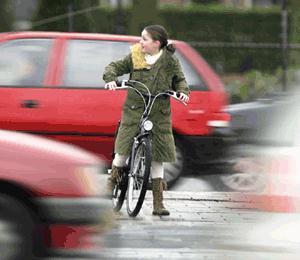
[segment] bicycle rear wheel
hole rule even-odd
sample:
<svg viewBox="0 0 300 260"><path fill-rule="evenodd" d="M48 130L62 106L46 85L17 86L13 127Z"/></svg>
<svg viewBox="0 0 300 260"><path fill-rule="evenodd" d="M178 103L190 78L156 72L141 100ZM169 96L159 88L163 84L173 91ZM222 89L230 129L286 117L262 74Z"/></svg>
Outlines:
<svg viewBox="0 0 300 260"><path fill-rule="evenodd" d="M132 160L130 172L128 178L127 205L127 211L130 217L134 217L138 214L142 206L146 194L149 177L150 173L152 156L151 155L151 148L149 139L145 138L146 139L142 139L138 146L137 146L133 156L131 159Z"/></svg>
<svg viewBox="0 0 300 260"><path fill-rule="evenodd" d="M124 169L122 173L120 182L116 185L115 185L112 196L113 210L116 212L120 211L121 208L125 199L127 189L128 185L128 170L126 169Z"/></svg>

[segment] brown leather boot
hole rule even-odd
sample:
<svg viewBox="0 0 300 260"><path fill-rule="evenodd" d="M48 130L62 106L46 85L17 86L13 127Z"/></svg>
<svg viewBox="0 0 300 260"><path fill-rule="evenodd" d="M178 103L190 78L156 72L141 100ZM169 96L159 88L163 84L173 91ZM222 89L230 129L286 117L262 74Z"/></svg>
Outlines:
<svg viewBox="0 0 300 260"><path fill-rule="evenodd" d="M107 194L108 196L112 196L113 191L115 186L116 185L120 182L121 178L122 170L123 172L123 167L117 167L113 165L111 171L110 176L107 180Z"/></svg>
<svg viewBox="0 0 300 260"><path fill-rule="evenodd" d="M155 215L163 216L170 215L170 212L164 207L163 202L163 186L164 186L162 178L154 178L153 180L152 178L152 183L153 201L153 210L152 214Z"/></svg>

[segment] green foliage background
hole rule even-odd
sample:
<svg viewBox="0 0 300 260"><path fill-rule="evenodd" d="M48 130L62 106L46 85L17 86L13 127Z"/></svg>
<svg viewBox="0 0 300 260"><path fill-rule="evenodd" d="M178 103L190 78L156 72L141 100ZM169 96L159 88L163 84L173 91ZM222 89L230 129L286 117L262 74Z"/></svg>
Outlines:
<svg viewBox="0 0 300 260"><path fill-rule="evenodd" d="M10 0L1 0L0 3L0 20L1 18L0 27L0 32L4 32L12 30L13 19L13 15L12 4Z"/></svg>
<svg viewBox="0 0 300 260"><path fill-rule="evenodd" d="M165 6L160 8L151 16L144 18L150 23L156 23L164 25L169 32L171 38L177 39L189 42L246 42L269 43L280 43L280 8L243 10L230 7L228 8L218 5L202 5L196 4L182 8L178 8L170 6ZM196 48L213 67L220 68L222 72L226 73L231 72L243 72L244 70L255 69L265 71L272 71L278 68L281 62L281 53L279 49L214 48L197 47ZM109 8L100 8L87 14L74 16L74 31L81 32L117 33L116 24L121 10ZM136 18L144 16L138 15L145 6L141 4L132 9L122 9L123 30L125 34L129 34L138 35L140 28L144 26L145 20ZM42 0L35 21L39 20L66 12L62 4L66 0L58 0L50 1ZM44 30L67 31L68 27L67 18L46 25L35 27L36 30ZM74 10L97 4L95 0L73 0ZM148 6L146 10L152 9ZM132 18L136 19L133 23Z"/></svg>
<svg viewBox="0 0 300 260"><path fill-rule="evenodd" d="M85 8L89 8L89 7L98 5L100 1L96 0L50 0L52 1L46 0L39 0L38 5L38 9L37 7L36 13L33 18L33 23L50 17L54 17L62 14L66 14L68 11L68 5L72 4L73 11L81 10ZM98 25L95 22L94 17L91 12L88 12L83 14L76 16L75 15L73 19L74 23L73 27L74 31L81 32L94 32ZM46 24L40 26L34 27L34 30L53 31L69 31L68 22L68 17L57 21Z"/></svg>
<svg viewBox="0 0 300 260"><path fill-rule="evenodd" d="M195 5L185 9L167 8L162 9L160 13L168 30L173 38L180 39L190 42L245 42L268 43L279 43L281 30L280 25L280 13L278 8L259 10L254 9L248 10L244 10L233 8L226 8L218 6ZM281 54L280 50L272 49L225 48L202 48L197 48L206 59L215 67L219 66L223 68L223 72L241 72L248 69L256 69L266 71L271 71L276 69L279 65L281 61ZM268 62L272 59L272 63Z"/></svg>
<svg viewBox="0 0 300 260"><path fill-rule="evenodd" d="M39 0L36 12L32 19L33 25L33 30L46 31L69 31L68 18L65 14L69 11L67 6L71 4L74 12L95 6L94 10L73 16L73 31L80 32L116 33L139 35L142 28L148 24L161 24L167 28L171 38L186 41L192 45L196 42L239 43L247 42L262 43L281 43L281 14L279 5L269 8L262 8L242 9L216 4L216 0L192 0L193 4L185 7L178 7L171 5L163 5L158 8L158 0L133 0L134 4L132 8L121 8L101 7L99 0ZM264 48L258 48L198 47L194 45L204 58L222 75L228 90L237 101L245 101L267 92L270 89L280 89L282 72L281 68L282 54L280 49ZM287 5L289 24L288 30L290 43L300 43L300 0L287 0ZM13 4L11 0L0 0L0 32L13 30L14 18ZM289 50L289 82L293 77L294 73L300 65L300 50ZM51 17L60 16L65 15L62 19L38 26L37 23Z"/></svg>

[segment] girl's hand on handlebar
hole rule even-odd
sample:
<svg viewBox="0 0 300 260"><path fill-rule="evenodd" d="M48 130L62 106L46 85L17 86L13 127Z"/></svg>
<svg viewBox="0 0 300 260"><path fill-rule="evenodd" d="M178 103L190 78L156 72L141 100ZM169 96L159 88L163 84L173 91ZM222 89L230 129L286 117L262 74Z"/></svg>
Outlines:
<svg viewBox="0 0 300 260"><path fill-rule="evenodd" d="M117 84L115 81L112 81L105 84L105 89L114 90L116 90Z"/></svg>
<svg viewBox="0 0 300 260"><path fill-rule="evenodd" d="M184 102L187 103L189 101L189 97L185 94L181 92L179 94L178 100L179 99Z"/></svg>

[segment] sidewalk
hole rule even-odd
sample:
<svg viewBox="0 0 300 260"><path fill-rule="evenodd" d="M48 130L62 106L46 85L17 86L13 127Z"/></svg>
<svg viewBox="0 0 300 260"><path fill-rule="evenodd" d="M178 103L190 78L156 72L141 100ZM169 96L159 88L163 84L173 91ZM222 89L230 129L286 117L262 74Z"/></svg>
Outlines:
<svg viewBox="0 0 300 260"><path fill-rule="evenodd" d="M237 193L203 192L189 192L167 191L165 195L165 205L170 211L172 215L162 217L152 216L152 194L148 192L142 209L139 215L135 218L128 217L125 203L120 213L116 214L116 226L107 236L104 243L106 247L102 252L99 259L169 259L220 259L237 260L270 259L291 260L299 258L299 244L292 244L285 241L271 239L261 227L270 221L270 213L258 212L253 209L253 203L247 199L246 195Z"/></svg>
<svg viewBox="0 0 300 260"><path fill-rule="evenodd" d="M142 209L139 214L135 219L139 221L158 221L162 220L169 221L193 221L223 223L229 220L232 224L232 217L242 222L245 217L248 219L253 215L253 210L251 210L255 205L248 200L246 195L241 193L213 192L188 192L168 191L164 192L164 202L165 206L171 213L171 215L164 217L152 216L152 192L148 190ZM117 217L118 220L133 220L127 215L126 208L126 204L125 202L120 213Z"/></svg>

